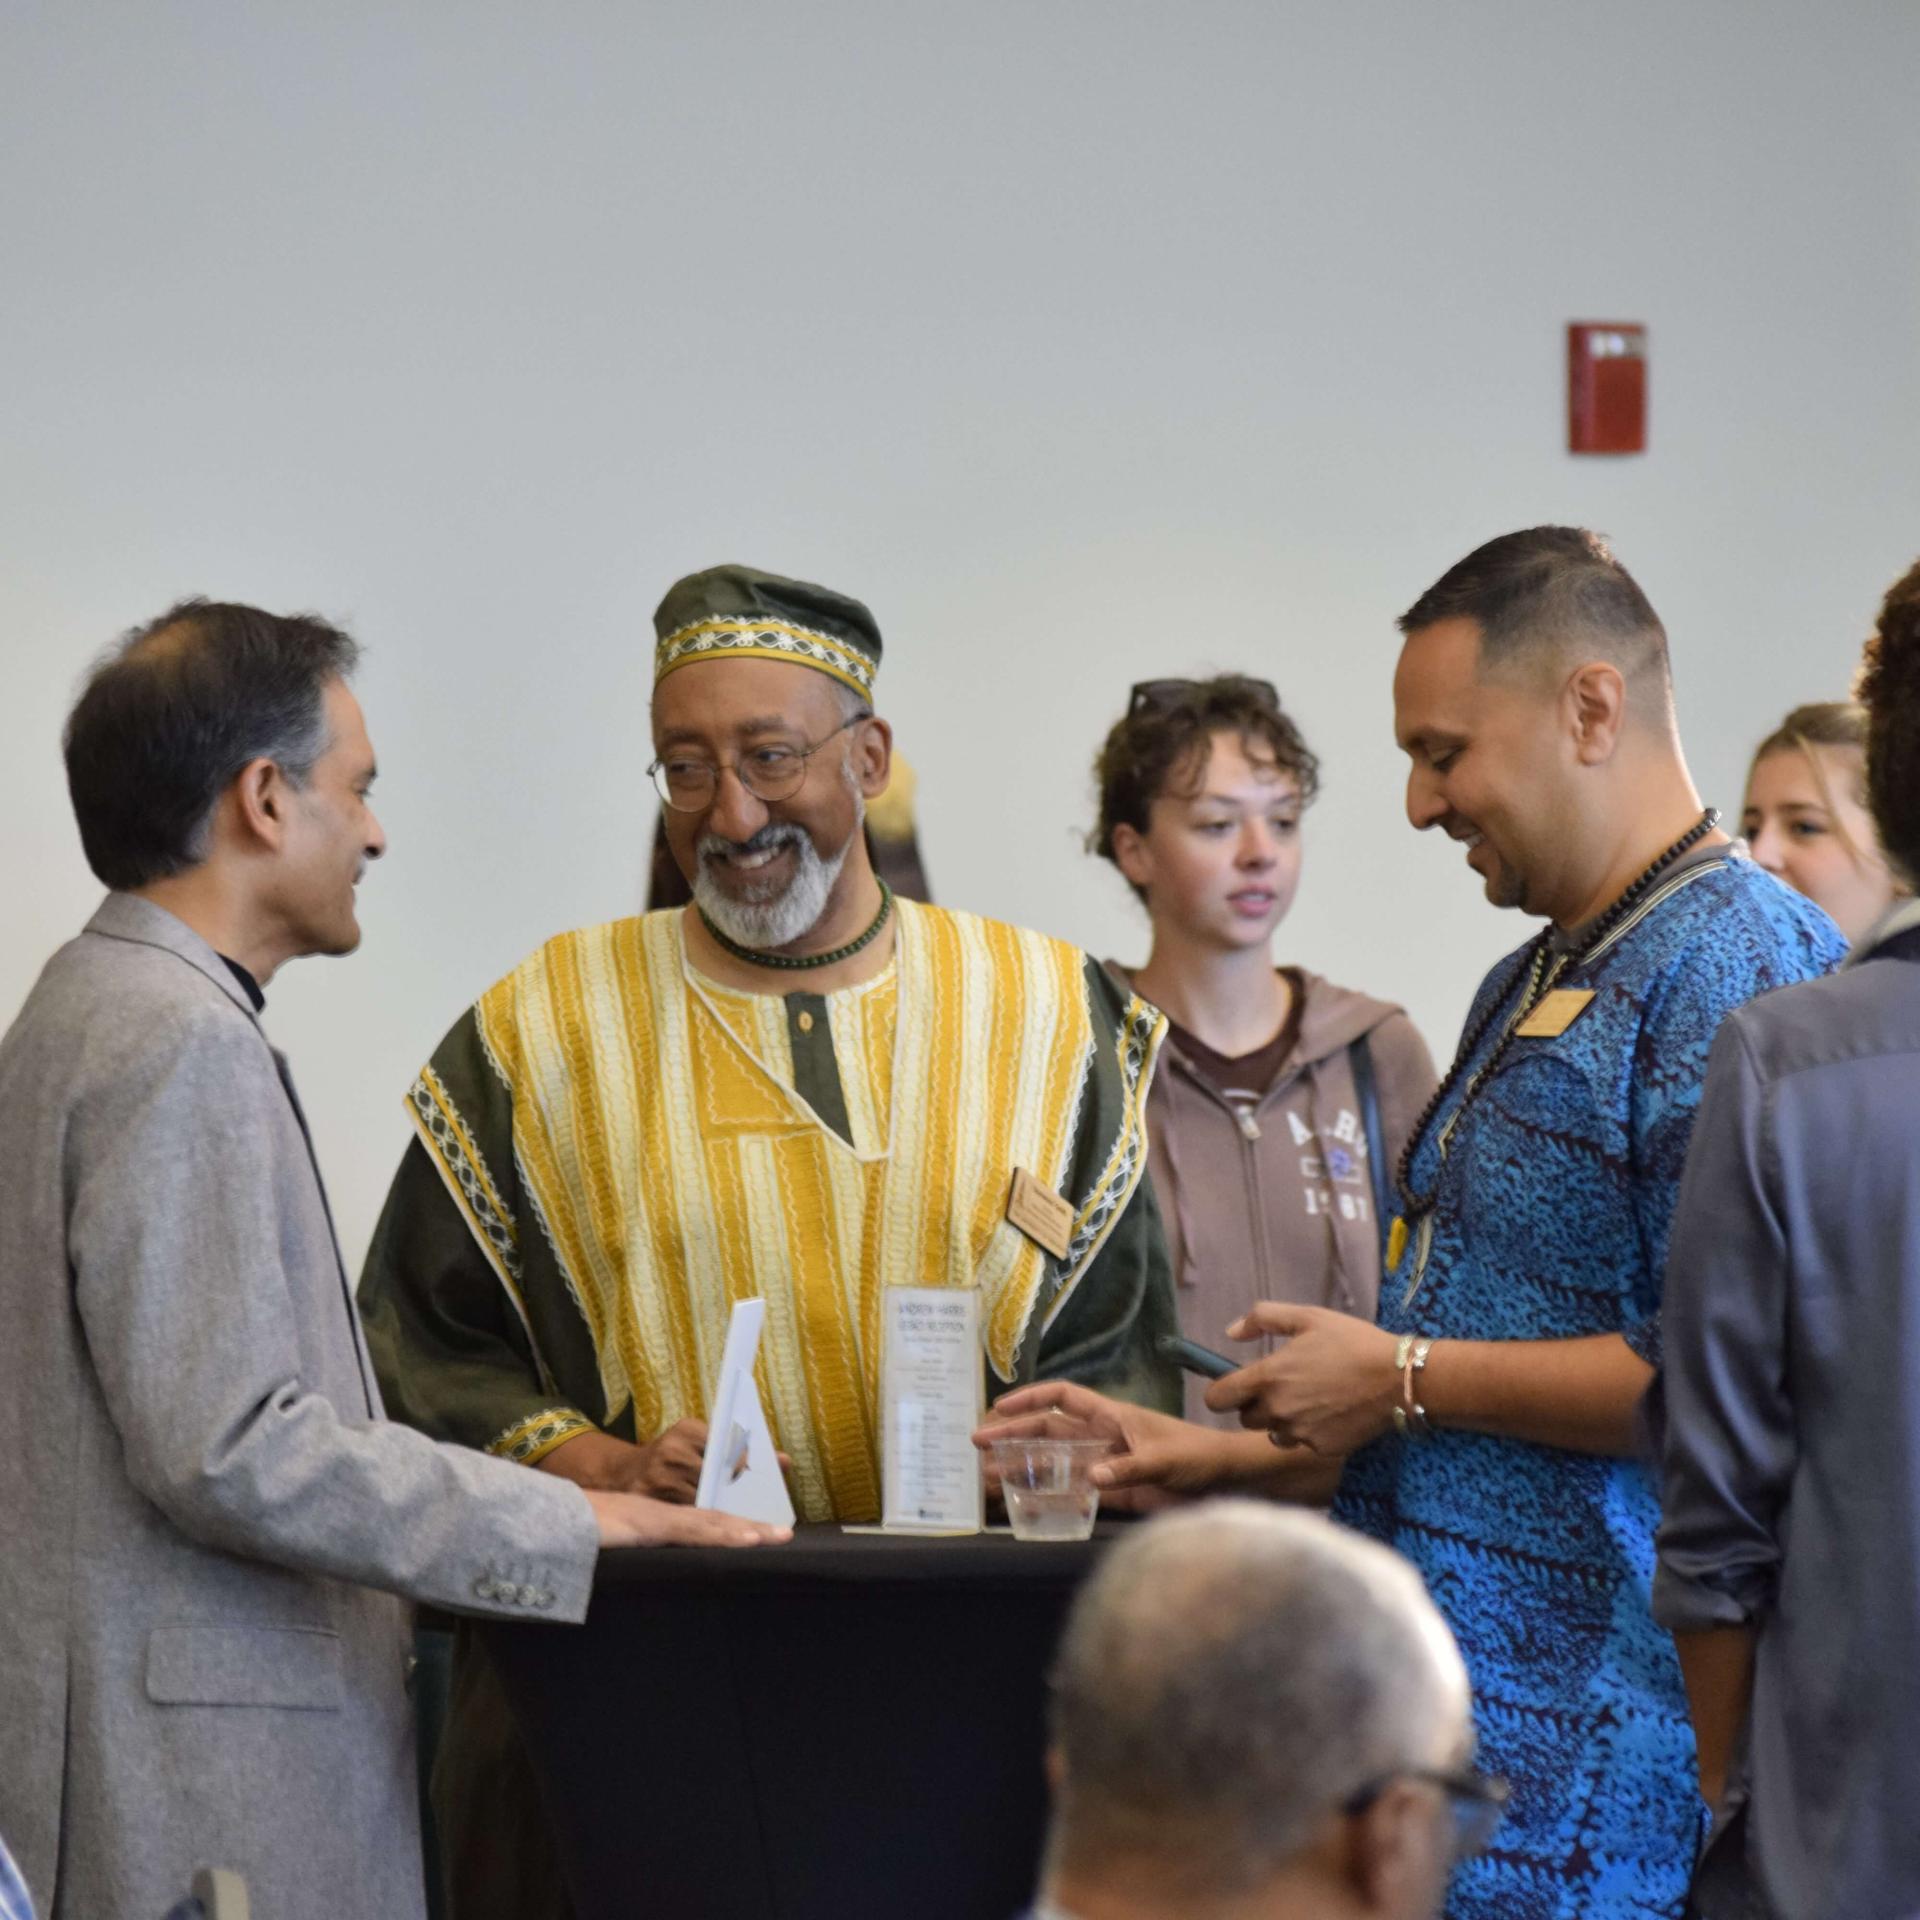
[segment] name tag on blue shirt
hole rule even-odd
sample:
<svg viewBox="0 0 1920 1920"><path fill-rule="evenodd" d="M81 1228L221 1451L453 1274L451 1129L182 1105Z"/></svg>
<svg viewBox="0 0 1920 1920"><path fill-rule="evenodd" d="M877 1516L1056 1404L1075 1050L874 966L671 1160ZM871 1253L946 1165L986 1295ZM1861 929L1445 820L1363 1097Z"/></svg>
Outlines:
<svg viewBox="0 0 1920 1920"><path fill-rule="evenodd" d="M1595 991L1583 989L1557 989L1546 994L1515 1031L1517 1037L1555 1037L1565 1032L1595 998Z"/></svg>

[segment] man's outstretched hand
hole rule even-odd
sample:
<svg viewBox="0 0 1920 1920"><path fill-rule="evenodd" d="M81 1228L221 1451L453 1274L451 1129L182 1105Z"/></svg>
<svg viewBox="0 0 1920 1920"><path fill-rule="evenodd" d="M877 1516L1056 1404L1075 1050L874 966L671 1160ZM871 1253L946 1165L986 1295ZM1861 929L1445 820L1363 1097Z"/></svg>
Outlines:
<svg viewBox="0 0 1920 1920"><path fill-rule="evenodd" d="M683 1504L672 1504L642 1495L593 1489L582 1489L594 1511L603 1548L672 1545L730 1547L749 1547L791 1539L791 1528L773 1526Z"/></svg>
<svg viewBox="0 0 1920 1920"><path fill-rule="evenodd" d="M989 1421L974 1434L975 1445L988 1453L988 1482L993 1490L990 1450L995 1440L1034 1437L1105 1440L1112 1450L1092 1467L1090 1477L1110 1510L1144 1512L1215 1489L1232 1471L1223 1442L1237 1438L1172 1416L1113 1399L1080 1385L1056 1381L1018 1389L996 1400Z"/></svg>

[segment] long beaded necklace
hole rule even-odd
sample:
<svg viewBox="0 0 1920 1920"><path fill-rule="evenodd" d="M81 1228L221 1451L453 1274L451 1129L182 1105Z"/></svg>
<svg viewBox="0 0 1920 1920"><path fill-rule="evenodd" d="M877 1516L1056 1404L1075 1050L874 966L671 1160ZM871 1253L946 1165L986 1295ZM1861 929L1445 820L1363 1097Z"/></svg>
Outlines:
<svg viewBox="0 0 1920 1920"><path fill-rule="evenodd" d="M875 876L881 895L881 903L875 918L862 933L842 946L821 953L795 956L756 950L734 941L719 928L703 909L699 910L701 921L719 946L734 958L753 965L774 969L798 971L827 967L858 954L877 938L890 916L894 896L886 881Z"/></svg>
<svg viewBox="0 0 1920 1920"><path fill-rule="evenodd" d="M1442 1144L1499 1064L1526 1017L1566 969L1584 964L1638 905L1662 874L1716 828L1721 815L1709 807L1691 829L1660 854L1592 925L1578 954L1564 951L1549 958L1554 929L1549 923L1530 945L1525 989L1519 1003L1487 1058L1467 1082L1459 1104L1442 1132ZM1387 1271L1396 1271L1405 1252L1410 1222L1419 1222L1424 1249L1441 1177L1437 1171L1433 1188L1421 1196L1411 1188L1411 1168L1433 1118L1452 1095L1464 1068L1507 1003L1503 996L1490 1005L1463 1041L1448 1072L1420 1114L1402 1150L1394 1171L1394 1188L1402 1210L1391 1225L1386 1256Z"/></svg>

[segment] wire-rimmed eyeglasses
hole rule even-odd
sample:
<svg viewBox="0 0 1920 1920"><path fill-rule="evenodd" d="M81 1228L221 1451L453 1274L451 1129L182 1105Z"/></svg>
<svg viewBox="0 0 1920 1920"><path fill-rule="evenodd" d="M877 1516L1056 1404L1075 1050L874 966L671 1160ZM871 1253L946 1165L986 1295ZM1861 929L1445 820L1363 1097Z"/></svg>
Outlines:
<svg viewBox="0 0 1920 1920"><path fill-rule="evenodd" d="M1366 1812L1397 1780L1414 1780L1438 1787L1446 1797L1453 1821L1453 1857L1457 1862L1480 1852L1488 1845L1502 1818L1511 1792L1505 1780L1465 1770L1402 1768L1368 1782L1342 1804L1342 1811L1352 1817Z"/></svg>
<svg viewBox="0 0 1920 1920"><path fill-rule="evenodd" d="M730 768L750 795L767 802L787 799L803 785L811 758L840 734L872 716L861 712L808 748L774 745L753 748L734 761L720 764L690 756L662 756L646 769L663 803L678 812L703 812L713 801L722 768Z"/></svg>

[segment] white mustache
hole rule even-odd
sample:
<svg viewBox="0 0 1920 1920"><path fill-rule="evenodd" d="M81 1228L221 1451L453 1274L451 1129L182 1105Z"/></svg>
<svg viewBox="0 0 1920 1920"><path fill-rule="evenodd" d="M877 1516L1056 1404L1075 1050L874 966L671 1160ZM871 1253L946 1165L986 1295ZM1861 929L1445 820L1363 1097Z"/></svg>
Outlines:
<svg viewBox="0 0 1920 1920"><path fill-rule="evenodd" d="M800 842L804 837L801 829L791 822L767 823L745 842L734 842L718 834L703 835L697 844L697 856L703 863L709 860L727 861L769 855Z"/></svg>

